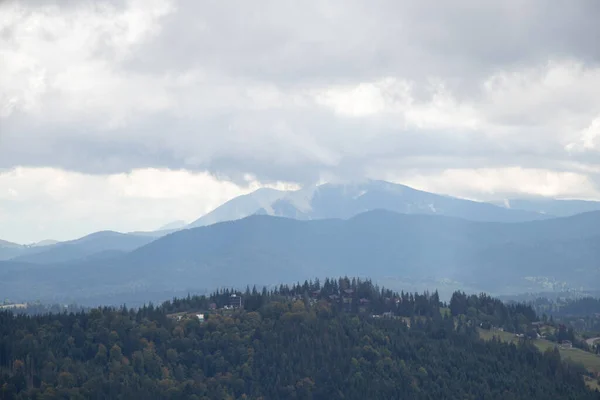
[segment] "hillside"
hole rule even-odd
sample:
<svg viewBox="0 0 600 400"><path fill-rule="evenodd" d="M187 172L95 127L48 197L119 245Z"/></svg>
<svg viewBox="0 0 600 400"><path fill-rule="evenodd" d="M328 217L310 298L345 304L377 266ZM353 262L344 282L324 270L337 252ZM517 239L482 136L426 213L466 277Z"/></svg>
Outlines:
<svg viewBox="0 0 600 400"><path fill-rule="evenodd" d="M73 299L123 294L134 294L200 291L226 284L277 284L313 276L352 274L358 276L367 274L388 285L416 288L435 287L443 292L457 288L501 294L563 289L568 286L592 290L600 280L600 213L543 221L536 221L516 224L482 223L440 216L406 215L379 210L362 214L348 220L326 220L304 221L265 216L253 216L242 220L180 231L166 236L122 256L110 259L99 258L41 267L30 266L22 271L7 273L0 267L0 290L9 293L11 298L40 298L65 293Z"/></svg>
<svg viewBox="0 0 600 400"><path fill-rule="evenodd" d="M598 400L600 394L587 389L584 381L585 369L565 363L556 351L539 352L531 343L512 345L498 341L481 341L470 316L456 313L442 318L438 293L399 293L373 286L370 281L348 278L314 283L235 293L244 297L243 304L234 310L224 308L233 292L223 291L207 296L189 296L166 302L161 307L145 306L137 310L105 307L83 312L36 316L20 316L0 311L0 389L3 397L13 399L54 398L109 399L119 397L131 399L525 399L561 399ZM529 324L536 318L534 311L523 305L507 306L482 294L476 300L475 314L502 317L505 323L511 325L518 321Z"/></svg>
<svg viewBox="0 0 600 400"><path fill-rule="evenodd" d="M189 227L204 226L219 222L235 220L254 214L277 216L302 220L327 219L335 218L346 219L367 211L381 209L407 214L419 214L448 216L477 221L506 222L518 222L545 219L551 216L536 212L504 208L491 204L466 200L417 190L407 186L381 181L366 180L362 182L343 184L335 184L329 183L316 186L310 186L296 191L284 192L267 189L261 189L253 193L235 198L212 212L192 223Z"/></svg>
<svg viewBox="0 0 600 400"><path fill-rule="evenodd" d="M16 257L22 254L26 251L26 246L21 245L4 240L0 240L0 261L5 260L12 259L10 258Z"/></svg>
<svg viewBox="0 0 600 400"><path fill-rule="evenodd" d="M5 248L7 248L20 247L21 245L7 241L3 240L0 240L0 247Z"/></svg>
<svg viewBox="0 0 600 400"><path fill-rule="evenodd" d="M192 228L210 225L215 223L240 219L254 214L259 210L264 209L269 210L273 202L284 196L286 192L268 188L261 188L250 194L239 196L225 203L214 210L196 220L188 225L188 228Z"/></svg>
<svg viewBox="0 0 600 400"><path fill-rule="evenodd" d="M22 255L15 257L12 261L31 263L48 264L74 261L80 259L92 256L97 253L112 252L128 252L151 242L155 238L130 234L126 234L110 231L103 231L94 233L72 241L62 242L52 245L34 248Z"/></svg>

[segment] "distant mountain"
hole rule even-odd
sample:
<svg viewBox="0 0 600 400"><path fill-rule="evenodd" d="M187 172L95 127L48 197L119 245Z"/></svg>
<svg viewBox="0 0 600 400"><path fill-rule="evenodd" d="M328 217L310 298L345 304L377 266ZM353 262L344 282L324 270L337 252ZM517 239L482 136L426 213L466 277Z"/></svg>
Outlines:
<svg viewBox="0 0 600 400"><path fill-rule="evenodd" d="M538 213L560 217L565 217L587 212L596 211L600 211L600 201L570 200L562 200L543 198L536 198L532 199L511 199L494 202L493 204L514 210L520 210Z"/></svg>
<svg viewBox="0 0 600 400"><path fill-rule="evenodd" d="M43 250L44 247L54 245L60 242L53 240L46 240L31 244L25 245L18 244L2 240L0 240L0 260L8 260L13 258L36 253Z"/></svg>
<svg viewBox="0 0 600 400"><path fill-rule="evenodd" d="M3 248L16 248L21 247L21 245L11 242L3 240L0 240L0 247Z"/></svg>
<svg viewBox="0 0 600 400"><path fill-rule="evenodd" d="M97 253L101 253L109 251L124 252L130 251L142 246L151 242L155 238L130 234L126 234L110 231L100 231L72 241L62 242L52 245L32 248L24 254L14 258L13 261L20 262L46 264L66 262L89 257Z"/></svg>
<svg viewBox="0 0 600 400"><path fill-rule="evenodd" d="M457 217L475 221L506 222L518 222L550 218L550 216L531 211L506 209L492 204L472 201L420 191L407 186L381 181L368 180L364 182L345 184L327 184L312 186L296 191L285 192L268 189L261 189L248 195L237 197L191 224L188 227L206 226L218 222L236 220L253 214L278 216L302 220L310 220L336 218L347 219L364 212L377 209L384 209L406 214L421 214Z"/></svg>
<svg viewBox="0 0 600 400"><path fill-rule="evenodd" d="M600 212L565 218L511 224L473 221L442 216L398 214L390 211L374 210L346 220L335 219L304 221L266 216L252 216L241 220L181 231L165 236L122 256L43 266L25 265L13 266L10 274L0 262L0 292L14 299L38 298L68 295L73 300L91 297L117 299L123 296L143 298L150 293L179 293L189 291L201 291L223 285L276 284L325 276L370 276L389 286L407 290L425 288L445 290L461 289L502 294L570 289L595 290L600 282Z"/></svg>
<svg viewBox="0 0 600 400"><path fill-rule="evenodd" d="M416 214L437 215L455 217L476 221L503 222L519 222L533 220L546 219L543 215L538 213L518 210L509 210L489 204L435 194L414 189L407 186L381 181L368 181L364 183L352 184L326 184L291 193L275 202L272 206L273 212L266 214L298 219L316 219L337 218L346 219L370 210L383 209L405 214Z"/></svg>
<svg viewBox="0 0 600 400"><path fill-rule="evenodd" d="M187 223L185 221L181 220L177 220L169 223L160 227L158 230L159 231L177 230L186 227Z"/></svg>
<svg viewBox="0 0 600 400"><path fill-rule="evenodd" d="M25 246L7 241L3 240L0 240L0 260L7 260L22 254L25 249Z"/></svg>
<svg viewBox="0 0 600 400"><path fill-rule="evenodd" d="M254 214L261 209L271 211L271 206L274 202L287 194L288 192L267 188L261 188L249 194L237 197L227 202L188 225L188 228L192 228L210 225L219 222L241 219Z"/></svg>
<svg viewBox="0 0 600 400"><path fill-rule="evenodd" d="M180 230L181 229L171 229L167 230L147 231L139 231L127 232L127 235L142 236L153 238L158 238Z"/></svg>
<svg viewBox="0 0 600 400"><path fill-rule="evenodd" d="M34 247L42 247L52 245L54 245L61 242L56 240L52 240L48 239L49 240L44 240L34 243L29 246Z"/></svg>

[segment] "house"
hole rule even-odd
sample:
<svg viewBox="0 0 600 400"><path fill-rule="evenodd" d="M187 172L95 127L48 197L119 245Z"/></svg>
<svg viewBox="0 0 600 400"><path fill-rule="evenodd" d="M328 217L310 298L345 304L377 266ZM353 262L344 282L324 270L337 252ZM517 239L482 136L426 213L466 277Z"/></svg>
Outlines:
<svg viewBox="0 0 600 400"><path fill-rule="evenodd" d="M196 316L200 323L201 321L201 323L204 322L205 318L204 319L204 314L196 314Z"/></svg>
<svg viewBox="0 0 600 400"><path fill-rule="evenodd" d="M209 309L212 310L216 310L217 308L217 307L216 303L212 303L209 305Z"/></svg>
<svg viewBox="0 0 600 400"><path fill-rule="evenodd" d="M561 343L561 347L564 349L572 349L573 346L571 341L567 340L563 340Z"/></svg>
<svg viewBox="0 0 600 400"><path fill-rule="evenodd" d="M27 308L27 304L26 303L23 303L19 304L6 304L0 305L0 309L23 309ZM67 307L66 305L65 307Z"/></svg>
<svg viewBox="0 0 600 400"><path fill-rule="evenodd" d="M237 294L232 294L230 297L229 302L229 306L232 308L242 308L242 296L238 296Z"/></svg>

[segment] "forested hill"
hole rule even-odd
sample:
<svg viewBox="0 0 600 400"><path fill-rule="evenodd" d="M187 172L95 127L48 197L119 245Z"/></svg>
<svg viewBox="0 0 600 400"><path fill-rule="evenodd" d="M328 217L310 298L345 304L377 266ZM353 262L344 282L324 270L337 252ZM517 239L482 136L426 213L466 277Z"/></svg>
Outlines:
<svg viewBox="0 0 600 400"><path fill-rule="evenodd" d="M280 287L273 291L250 289L244 292L219 291L208 297L198 296L172 300L158 307L147 306L138 310L105 308L85 312L32 317L0 312L0 399L367 399L600 399L600 393L586 389L580 368L563 363L557 351L540 352L526 341L518 345L479 340L476 327L481 319L491 318L495 324L518 326L515 321L526 324L537 318L534 311L523 305L506 305L485 295L471 296L456 292L449 305L441 303L436 293L411 294L394 292L374 286L369 281L338 279ZM229 309L233 300L242 298L242 308Z"/></svg>
<svg viewBox="0 0 600 400"><path fill-rule="evenodd" d="M301 221L265 216L253 216L246 219L176 232L126 254L88 256L85 260L54 264L0 262L0 293L14 301L75 302L90 305L163 299L189 292L202 292L225 285L242 286L250 282L261 286L294 281L311 276L362 275L366 272L380 282L391 282L400 280L412 290L430 287L440 288L446 296L458 288L479 292L500 293L536 292L543 288L595 290L600 279L597 261L600 257L600 212L566 218L515 224L479 223L441 216L405 215L379 210L359 215L349 220L329 220Z"/></svg>

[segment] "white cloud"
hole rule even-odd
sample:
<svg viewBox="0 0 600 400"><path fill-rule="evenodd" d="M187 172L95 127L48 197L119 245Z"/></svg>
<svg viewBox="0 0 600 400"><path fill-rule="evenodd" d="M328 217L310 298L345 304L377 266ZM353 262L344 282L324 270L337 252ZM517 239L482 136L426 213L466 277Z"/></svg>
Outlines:
<svg viewBox="0 0 600 400"><path fill-rule="evenodd" d="M154 230L167 223L177 220L191 221L210 211L231 198L264 187L250 175L246 177L247 183L241 186L215 178L206 173L195 173L183 170L146 169L111 175L89 175L50 168L20 168L0 172L0 189L0 237L18 242L32 242L50 238L58 240L72 239L99 230L115 230L124 232L138 230ZM267 186L282 189L292 189L297 187L283 182Z"/></svg>
<svg viewBox="0 0 600 400"><path fill-rule="evenodd" d="M460 0L448 5L426 1L327 2L309 0L300 4L271 1L198 2L190 0L104 0L93 2L0 2L0 167L13 171L2 173L0 227L40 218L47 230L36 236L75 235L77 225L61 224L62 219L89 217L94 209L102 217L83 228L148 229L174 219L191 219L246 188L253 182L313 182L323 178L393 177L444 192L488 197L501 192L573 196L595 196L600 170L598 165L600 92L600 51L595 39L600 36L596 3L582 2L576 7L559 3L508 1L473 7L470 0ZM211 195L200 196L197 186L212 186ZM20 185L13 174L25 175Z"/></svg>
<svg viewBox="0 0 600 400"><path fill-rule="evenodd" d="M566 147L567 150L571 152L578 152L600 150L600 115L591 122L589 126L582 130L579 135L579 140L575 142L569 143Z"/></svg>
<svg viewBox="0 0 600 400"><path fill-rule="evenodd" d="M476 200L496 200L509 196L541 196L566 199L573 198L596 200L600 200L600 192L585 174L570 172L558 172L541 169L528 169L517 167L506 167L504 168L455 169L445 170L439 173L423 173L405 174L398 176L389 176L390 180L397 181L422 190L453 195Z"/></svg>

